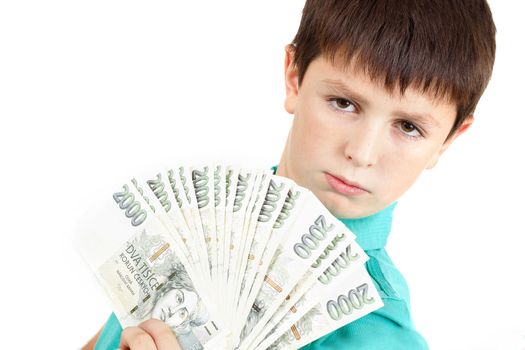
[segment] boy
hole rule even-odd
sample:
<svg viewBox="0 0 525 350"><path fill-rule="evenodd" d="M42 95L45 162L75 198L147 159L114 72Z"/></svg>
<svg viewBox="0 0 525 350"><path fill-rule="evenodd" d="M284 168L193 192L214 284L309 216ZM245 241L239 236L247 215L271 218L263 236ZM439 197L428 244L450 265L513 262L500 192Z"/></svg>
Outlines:
<svg viewBox="0 0 525 350"><path fill-rule="evenodd" d="M285 80L286 92L285 109L295 117L276 174L288 177L312 191L334 215L341 219L357 236L357 240L371 258L366 265L386 306L308 345L306 349L426 349L427 345L415 329L410 317L408 288L402 276L394 266L384 249L397 199L411 186L423 170L432 168L451 143L472 125L474 109L490 78L495 56L495 29L490 10L485 0L378 0L307 0L297 35L285 51ZM91 349L100 335L96 349L108 348L106 344L120 345L122 349L177 349L177 341L167 326L158 320L149 320L138 326L127 328L122 332L113 314L101 334L97 334L85 348Z"/></svg>

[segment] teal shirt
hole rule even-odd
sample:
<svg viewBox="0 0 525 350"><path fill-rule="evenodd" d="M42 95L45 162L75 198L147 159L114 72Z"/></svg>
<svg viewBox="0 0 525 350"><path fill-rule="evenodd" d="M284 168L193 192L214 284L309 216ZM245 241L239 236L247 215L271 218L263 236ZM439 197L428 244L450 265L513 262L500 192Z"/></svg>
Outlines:
<svg viewBox="0 0 525 350"><path fill-rule="evenodd" d="M356 241L363 248L370 258L366 263L366 267L375 284L384 303L384 307L353 322L305 346L301 350L327 350L331 349L370 350L427 350L428 346L423 338L416 330L410 315L410 303L408 287L404 278L394 265L387 253L385 247L391 228L393 211L398 202L394 202L392 205L373 215L358 219L339 219L357 236Z"/></svg>
<svg viewBox="0 0 525 350"><path fill-rule="evenodd" d="M410 302L408 288L405 280L392 262L385 249L386 242L391 230L393 211L397 203L396 201L392 205L373 215L357 219L340 219L357 237L357 242L371 258L366 262L366 267L374 282L384 303L384 307L353 322L301 348L305 350L327 350L331 349L370 350L421 350L428 349L426 342L416 330L410 315ZM122 328L114 314L111 314L95 346L95 350L113 350L118 348ZM277 167L273 167L274 173Z"/></svg>

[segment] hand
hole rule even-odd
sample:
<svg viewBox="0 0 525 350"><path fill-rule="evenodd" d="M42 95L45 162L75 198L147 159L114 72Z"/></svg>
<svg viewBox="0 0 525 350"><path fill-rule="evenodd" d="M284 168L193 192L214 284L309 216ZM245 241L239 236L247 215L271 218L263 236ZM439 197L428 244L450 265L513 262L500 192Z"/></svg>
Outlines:
<svg viewBox="0 0 525 350"><path fill-rule="evenodd" d="M172 332L171 328L161 321L156 319L152 319L145 321L135 327L128 327L123 330L119 347L119 349L126 350L181 350L174 333Z"/></svg>

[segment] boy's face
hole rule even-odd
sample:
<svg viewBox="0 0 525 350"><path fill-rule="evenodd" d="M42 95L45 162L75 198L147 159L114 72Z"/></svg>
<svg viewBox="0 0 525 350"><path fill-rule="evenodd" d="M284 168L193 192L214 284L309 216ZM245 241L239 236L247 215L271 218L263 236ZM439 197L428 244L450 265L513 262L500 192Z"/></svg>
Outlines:
<svg viewBox="0 0 525 350"><path fill-rule="evenodd" d="M469 118L456 133L445 143L446 138L452 128L456 114L456 105L442 100L435 100L409 87L403 96L397 91L391 94L381 85L372 82L368 76L352 68L343 71L321 56L311 62L299 89L297 72L292 65L292 51L287 47L285 60L286 110L295 116L281 160L278 167L277 175L286 176L312 191L334 215L340 218L357 218L371 215L385 208L396 200L412 185L423 170L432 168L444 150L462 133L469 127L473 119ZM348 181L356 183L363 191L347 185Z"/></svg>

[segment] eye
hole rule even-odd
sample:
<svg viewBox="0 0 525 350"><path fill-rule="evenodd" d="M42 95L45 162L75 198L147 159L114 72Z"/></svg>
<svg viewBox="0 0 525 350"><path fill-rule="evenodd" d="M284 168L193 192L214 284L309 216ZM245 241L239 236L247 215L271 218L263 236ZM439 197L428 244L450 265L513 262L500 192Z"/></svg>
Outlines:
<svg viewBox="0 0 525 350"><path fill-rule="evenodd" d="M339 112L353 112L357 111L357 109L356 104L351 101L347 99L337 97L333 97L328 99L330 106ZM346 109L349 108L351 109Z"/></svg>
<svg viewBox="0 0 525 350"><path fill-rule="evenodd" d="M188 312L186 308L183 308L179 310L179 315L177 316L181 319L186 319L188 315Z"/></svg>
<svg viewBox="0 0 525 350"><path fill-rule="evenodd" d="M402 131L408 138L413 139L417 139L423 136L421 132L418 127L417 127L412 123L408 121L401 121L400 123L400 127Z"/></svg>

